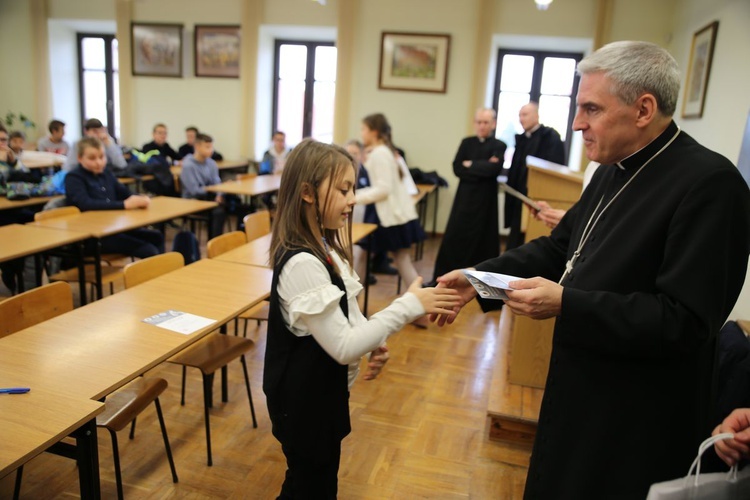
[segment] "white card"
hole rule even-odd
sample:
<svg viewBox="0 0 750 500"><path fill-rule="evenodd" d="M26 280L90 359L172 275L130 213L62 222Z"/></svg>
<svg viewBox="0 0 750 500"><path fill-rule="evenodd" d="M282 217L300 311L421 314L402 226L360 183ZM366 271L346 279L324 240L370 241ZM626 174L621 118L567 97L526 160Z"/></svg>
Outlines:
<svg viewBox="0 0 750 500"><path fill-rule="evenodd" d="M174 310L168 310L144 319L143 321L150 324L176 332L183 334L190 334L202 329L217 322L216 320L199 316L192 314Z"/></svg>

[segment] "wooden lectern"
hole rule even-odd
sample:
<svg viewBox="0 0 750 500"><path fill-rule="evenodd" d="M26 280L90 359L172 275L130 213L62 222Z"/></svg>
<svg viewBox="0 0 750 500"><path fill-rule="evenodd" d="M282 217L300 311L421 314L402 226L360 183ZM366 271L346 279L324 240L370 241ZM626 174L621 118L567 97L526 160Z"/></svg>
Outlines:
<svg viewBox="0 0 750 500"><path fill-rule="evenodd" d="M543 388L546 380L551 350L552 335L555 318L540 321L518 316L514 318L511 348L511 357L509 369L509 382L532 387ZM528 196L533 199L546 201L554 208L568 210L581 196L583 177L581 173L572 171L567 167L530 156L527 158L528 174ZM526 217L526 226L525 241L530 241L541 236L549 235L550 229L534 218L527 208L522 215Z"/></svg>
<svg viewBox="0 0 750 500"><path fill-rule="evenodd" d="M514 315L506 308L501 314L498 341L498 351L502 353L494 366L488 406L489 428L489 438L529 445L533 443L545 383L548 371L551 351L554 319L539 321ZM532 199L545 201L555 208L568 209L579 199L582 189L583 175L562 166L533 157L528 157L528 194ZM526 241L549 234L551 230L533 217L526 209L522 216L526 218Z"/></svg>

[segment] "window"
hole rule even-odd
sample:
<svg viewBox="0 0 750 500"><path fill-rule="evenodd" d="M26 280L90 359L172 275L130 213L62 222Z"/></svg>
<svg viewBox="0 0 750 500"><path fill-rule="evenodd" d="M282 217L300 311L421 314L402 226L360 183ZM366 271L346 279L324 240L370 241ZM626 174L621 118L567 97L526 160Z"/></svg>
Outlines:
<svg viewBox="0 0 750 500"><path fill-rule="evenodd" d="M493 105L498 113L496 136L507 144L505 166L509 168L515 146L515 135L523 131L518 118L520 108L531 100L539 103L540 123L554 128L560 135L566 146L566 160L570 150L572 122L575 114L575 100L579 79L575 71L576 65L582 58L582 54L510 50L500 49L498 53L497 71Z"/></svg>
<svg viewBox="0 0 750 500"><path fill-rule="evenodd" d="M272 129L285 132L288 145L293 146L306 137L313 137L318 141L330 143L333 139L333 124L336 77L337 50L332 42L310 42L277 40L275 46L274 75L275 73Z"/></svg>
<svg viewBox="0 0 750 500"><path fill-rule="evenodd" d="M118 43L114 35L104 34L89 34L77 33L78 43L79 81L81 124L91 118L97 118L106 126L111 136L119 138L119 91L118 68Z"/></svg>

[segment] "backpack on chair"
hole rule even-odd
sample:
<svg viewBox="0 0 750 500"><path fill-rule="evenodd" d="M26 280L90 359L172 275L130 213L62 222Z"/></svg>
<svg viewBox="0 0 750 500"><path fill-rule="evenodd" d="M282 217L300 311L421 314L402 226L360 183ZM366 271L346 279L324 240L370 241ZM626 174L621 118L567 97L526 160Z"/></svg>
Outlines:
<svg viewBox="0 0 750 500"><path fill-rule="evenodd" d="M183 229L175 235L172 247L172 251L178 252L184 256L185 266L201 259L199 246L197 238L193 232L186 229Z"/></svg>

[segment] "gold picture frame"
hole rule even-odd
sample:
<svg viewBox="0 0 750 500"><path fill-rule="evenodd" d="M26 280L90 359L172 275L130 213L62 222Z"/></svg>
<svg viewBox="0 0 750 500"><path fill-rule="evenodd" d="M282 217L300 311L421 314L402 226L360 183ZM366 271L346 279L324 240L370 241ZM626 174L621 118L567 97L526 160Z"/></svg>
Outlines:
<svg viewBox="0 0 750 500"><path fill-rule="evenodd" d="M131 25L131 36L132 76L182 77L182 34L183 24L144 23L134 22Z"/></svg>
<svg viewBox="0 0 750 500"><path fill-rule="evenodd" d="M703 114L714 49L716 41L719 22L715 21L699 30L693 35L683 97L682 118L701 118Z"/></svg>
<svg viewBox="0 0 750 500"><path fill-rule="evenodd" d="M240 25L195 25L194 38L194 71L196 77L240 78L240 54L241 44Z"/></svg>
<svg viewBox="0 0 750 500"><path fill-rule="evenodd" d="M451 36L446 34L384 32L382 34L380 59L379 88L387 90L399 90L440 93L446 93L447 89L448 67Z"/></svg>

